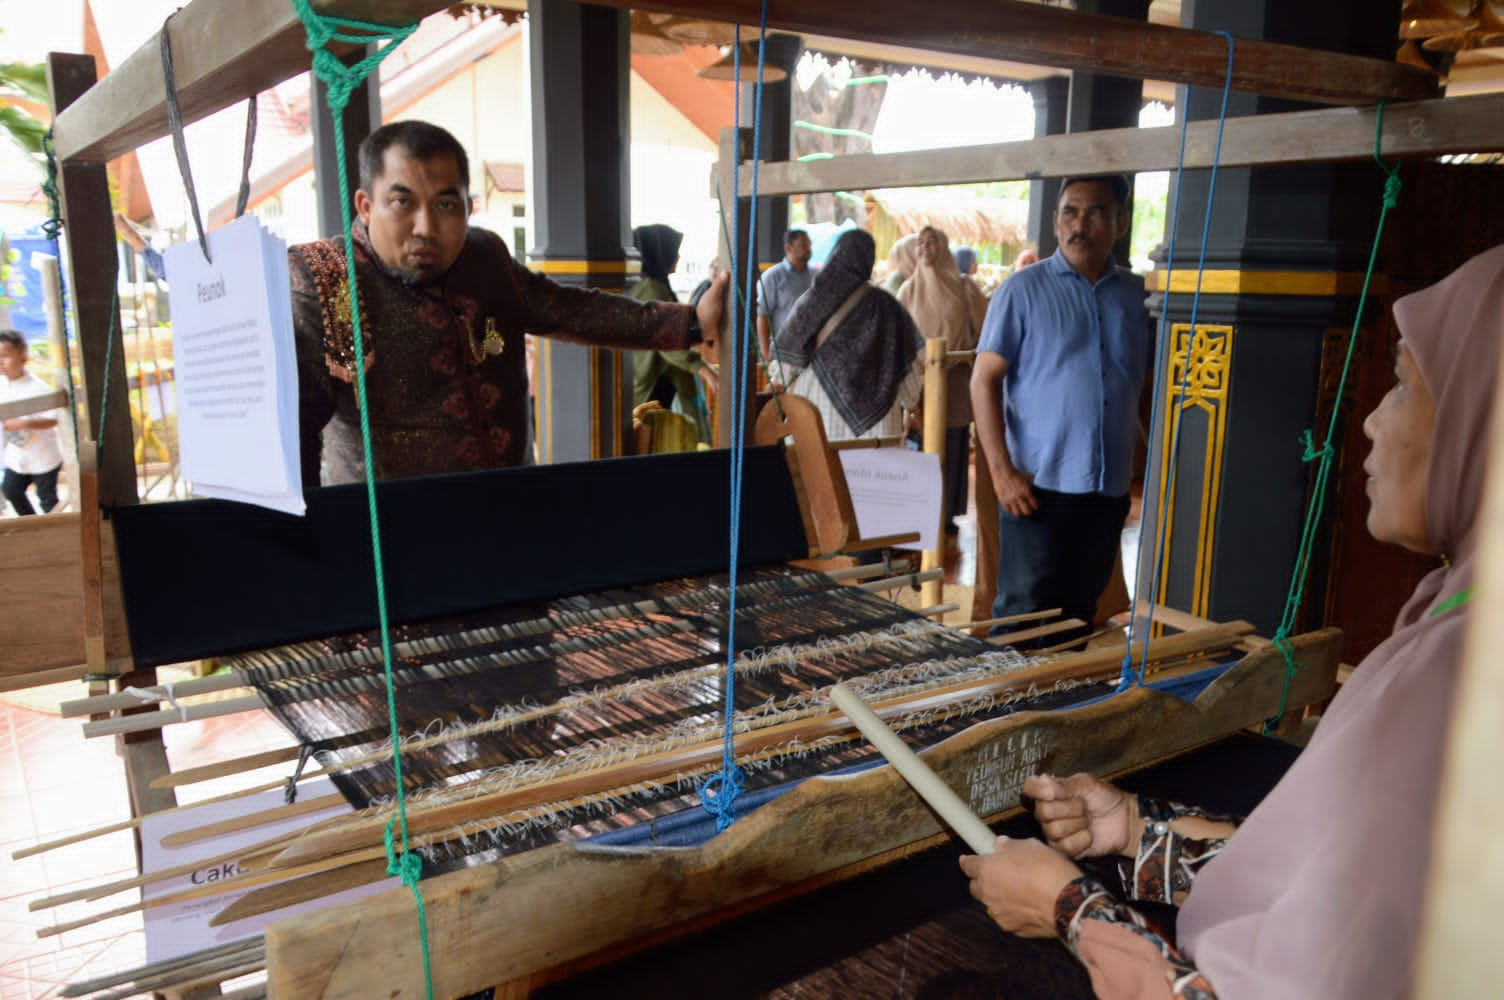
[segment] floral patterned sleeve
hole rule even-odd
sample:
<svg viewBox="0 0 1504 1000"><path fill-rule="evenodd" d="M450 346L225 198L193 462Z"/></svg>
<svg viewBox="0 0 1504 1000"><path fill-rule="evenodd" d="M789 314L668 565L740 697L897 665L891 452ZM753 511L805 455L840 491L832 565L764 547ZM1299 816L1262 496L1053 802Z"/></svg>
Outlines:
<svg viewBox="0 0 1504 1000"><path fill-rule="evenodd" d="M1175 947L1168 934L1109 890L1103 882L1090 874L1069 882L1056 901L1055 916L1057 934L1077 956L1086 962L1080 947L1082 927L1089 920L1114 925L1140 938L1164 959L1170 995L1176 1000L1215 1000L1216 993L1204 975ZM1237 823L1236 818L1140 796L1139 807L1145 825L1132 870L1131 899L1181 903L1200 869L1220 852L1226 839L1199 840L1177 836L1170 823L1176 817L1195 816L1210 820Z"/></svg>
<svg viewBox="0 0 1504 1000"><path fill-rule="evenodd" d="M1131 898L1180 905L1202 868L1219 854L1227 842L1226 838L1199 840L1178 835L1171 826L1173 820L1182 817L1197 817L1215 822L1240 823L1239 817L1211 813L1201 809L1143 796L1138 799L1140 816L1144 821L1143 832L1134 861L1131 885Z"/></svg>

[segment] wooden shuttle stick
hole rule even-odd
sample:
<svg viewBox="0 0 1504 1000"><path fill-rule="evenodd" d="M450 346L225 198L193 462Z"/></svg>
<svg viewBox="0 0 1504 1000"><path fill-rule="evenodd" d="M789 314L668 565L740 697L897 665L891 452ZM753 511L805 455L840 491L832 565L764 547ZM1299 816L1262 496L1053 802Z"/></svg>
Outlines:
<svg viewBox="0 0 1504 1000"><path fill-rule="evenodd" d="M977 854L993 854L996 836L991 830L952 789L948 786L844 683L838 683L830 689L830 699L862 733L914 789Z"/></svg>

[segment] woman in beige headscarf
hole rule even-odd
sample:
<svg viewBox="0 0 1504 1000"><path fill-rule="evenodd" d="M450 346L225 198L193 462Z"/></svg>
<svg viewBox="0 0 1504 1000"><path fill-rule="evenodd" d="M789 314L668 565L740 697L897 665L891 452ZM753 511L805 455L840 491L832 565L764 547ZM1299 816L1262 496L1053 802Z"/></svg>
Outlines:
<svg viewBox="0 0 1504 1000"><path fill-rule="evenodd" d="M908 310L925 339L944 339L947 351L962 352L975 350L988 302L976 286L960 274L943 230L927 225L918 234L915 269L897 293L898 301ZM946 396L946 443L943 457L945 526L948 533L955 533L954 517L965 514L967 502L966 488L969 459L969 428L972 418L969 390L971 366L967 361L952 364L947 371Z"/></svg>
<svg viewBox="0 0 1504 1000"><path fill-rule="evenodd" d="M895 297L902 286L912 274L917 262L917 252L918 234L911 233L901 237L891 246L888 257L888 272L883 283L883 289Z"/></svg>
<svg viewBox="0 0 1504 1000"><path fill-rule="evenodd" d="M1117 998L1398 998L1410 994L1446 734L1467 625L1487 443L1504 314L1503 246L1477 256L1437 285L1396 301L1394 315L1401 334L1395 386L1363 424L1373 446L1366 460L1369 530L1376 538L1441 558L1442 564L1419 583L1389 638L1364 659L1323 716L1311 742L1277 786L1231 837L1233 822L1168 803L1132 798L1088 775L1031 778L1023 787L1050 842L999 840L997 855L961 859L974 895L988 905L1001 926L1028 936L1061 935L1086 965L1098 996ZM1158 936L1069 858L1120 853L1134 859L1135 888L1181 904L1175 944Z"/></svg>

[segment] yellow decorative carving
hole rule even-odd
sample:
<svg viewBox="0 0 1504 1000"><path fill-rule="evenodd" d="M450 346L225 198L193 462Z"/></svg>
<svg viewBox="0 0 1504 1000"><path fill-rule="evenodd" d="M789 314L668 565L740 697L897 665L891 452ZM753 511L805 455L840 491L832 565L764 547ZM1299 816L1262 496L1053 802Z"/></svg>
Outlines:
<svg viewBox="0 0 1504 1000"><path fill-rule="evenodd" d="M1361 293L1365 276L1364 272L1331 272L1235 270L1209 269L1205 271L1178 268L1171 272L1155 270L1146 275L1146 284L1150 291L1164 291L1168 273L1171 293L1192 294L1198 291L1214 295L1253 295L1323 297L1343 295L1355 296ZM1378 294L1387 289L1387 280L1378 275L1369 286L1370 294Z"/></svg>
<svg viewBox="0 0 1504 1000"><path fill-rule="evenodd" d="M1173 324L1169 338L1173 346L1169 360L1165 391L1159 496L1163 499L1161 516L1174 525L1174 487L1187 486L1170 482L1171 457L1186 411L1194 408L1205 412L1207 420L1199 517L1195 538L1196 554L1191 613L1199 615L1209 614L1210 574L1224 450L1233 336L1233 326L1200 324L1192 331L1189 324ZM1167 535L1160 561L1159 592L1164 593L1168 585L1171 547L1176 539ZM1185 448L1183 439L1177 447Z"/></svg>

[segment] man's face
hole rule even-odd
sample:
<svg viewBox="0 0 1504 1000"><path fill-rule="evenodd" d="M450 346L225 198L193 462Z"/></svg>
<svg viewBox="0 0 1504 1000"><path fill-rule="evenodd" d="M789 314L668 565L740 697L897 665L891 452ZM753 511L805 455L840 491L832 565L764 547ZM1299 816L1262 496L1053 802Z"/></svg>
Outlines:
<svg viewBox="0 0 1504 1000"><path fill-rule="evenodd" d="M440 155L421 160L413 158L403 147L393 145L384 152L382 173L372 183L373 191L357 190L354 201L358 216L368 229L372 246L384 266L410 281L422 284L442 276L453 264L463 248L470 210L466 178L460 176L457 162L452 156Z"/></svg>
<svg viewBox="0 0 1504 1000"><path fill-rule="evenodd" d="M27 359L27 352L8 343L0 343L0 376L13 380L21 377L25 374Z"/></svg>
<svg viewBox="0 0 1504 1000"><path fill-rule="evenodd" d="M807 234L799 234L785 246L787 260L795 270L803 271L807 266L812 254L812 246L811 241Z"/></svg>
<svg viewBox="0 0 1504 1000"><path fill-rule="evenodd" d="M1110 184L1102 181L1085 181L1071 184L1062 191L1054 217L1054 228L1057 241L1067 260L1074 269L1094 280L1102 274L1111 255L1113 244L1125 233L1127 222Z"/></svg>

